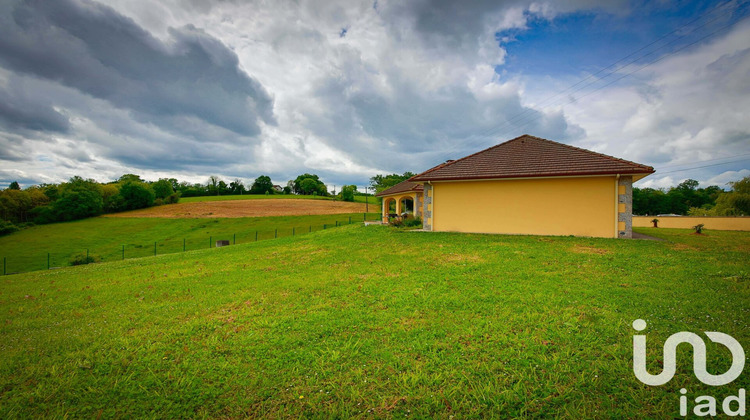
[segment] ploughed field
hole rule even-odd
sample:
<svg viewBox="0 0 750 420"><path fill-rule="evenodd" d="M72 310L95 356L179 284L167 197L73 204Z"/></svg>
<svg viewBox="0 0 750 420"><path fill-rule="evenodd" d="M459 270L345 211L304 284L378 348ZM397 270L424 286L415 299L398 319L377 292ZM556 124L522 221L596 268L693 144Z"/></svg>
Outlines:
<svg viewBox="0 0 750 420"><path fill-rule="evenodd" d="M186 202L106 215L103 217L128 218L229 218L308 215L324 215L354 213L363 213L367 210L365 203L304 199L247 199L241 200ZM371 203L370 210L378 210Z"/></svg>

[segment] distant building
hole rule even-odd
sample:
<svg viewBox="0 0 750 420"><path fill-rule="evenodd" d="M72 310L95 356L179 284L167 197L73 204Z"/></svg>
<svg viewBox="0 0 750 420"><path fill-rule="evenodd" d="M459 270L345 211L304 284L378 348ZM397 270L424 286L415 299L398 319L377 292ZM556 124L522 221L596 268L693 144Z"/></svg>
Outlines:
<svg viewBox="0 0 750 420"><path fill-rule="evenodd" d="M282 187L279 185L273 185L273 188L275 192L279 193L283 192L283 187Z"/></svg>

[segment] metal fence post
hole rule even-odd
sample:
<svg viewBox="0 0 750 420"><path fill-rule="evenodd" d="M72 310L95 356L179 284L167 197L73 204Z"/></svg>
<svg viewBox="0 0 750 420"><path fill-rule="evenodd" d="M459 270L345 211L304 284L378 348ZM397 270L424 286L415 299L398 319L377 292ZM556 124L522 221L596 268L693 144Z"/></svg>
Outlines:
<svg viewBox="0 0 750 420"><path fill-rule="evenodd" d="M363 213L363 221L366 221L366 217L367 213Z"/></svg>
<svg viewBox="0 0 750 420"><path fill-rule="evenodd" d="M236 243L236 234L237 233L233 234L233 245L237 244Z"/></svg>
<svg viewBox="0 0 750 420"><path fill-rule="evenodd" d="M186 240L184 237L183 242L183 252L187 251L186 250Z"/></svg>
<svg viewBox="0 0 750 420"><path fill-rule="evenodd" d="M209 239L209 248L211 248L212 240L212 236L210 236Z"/></svg>

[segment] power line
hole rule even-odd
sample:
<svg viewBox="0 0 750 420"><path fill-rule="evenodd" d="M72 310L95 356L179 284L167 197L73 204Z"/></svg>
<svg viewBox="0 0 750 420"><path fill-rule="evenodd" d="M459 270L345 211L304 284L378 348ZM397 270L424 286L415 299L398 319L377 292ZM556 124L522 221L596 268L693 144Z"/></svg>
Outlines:
<svg viewBox="0 0 750 420"><path fill-rule="evenodd" d="M641 48L633 52L560 92L545 99L541 103L547 102L555 98L617 64L664 39L685 27L733 3L729 1L718 6L710 11L664 35ZM536 109L528 108L523 111L514 115L503 123L497 126L489 128L478 134L470 137L461 143L467 144L473 139L483 139L492 134L497 134L507 127L511 127L520 117L523 124L514 126L515 129L524 127L540 117L540 113ZM583 95L564 104L569 104L595 93L632 74L661 61L666 58L715 35L719 32L736 24L744 19L740 18L733 22L723 26L707 35L664 55L659 58L623 75L618 78ZM687 36L686 34L644 55L639 56L625 65L620 70L641 59L655 53L659 50ZM692 30L689 34L718 19L725 14L737 11L747 3L743 3L737 9L730 9L697 27ZM572 94L603 80L618 72L610 72L607 76L574 90ZM459 147L452 147L448 153L443 154L443 160L459 149ZM537 113L524 121L524 114Z"/></svg>
<svg viewBox="0 0 750 420"><path fill-rule="evenodd" d="M739 157L748 156L750 156L750 153L745 153L747 154L742 154L738 155L730 156L719 158L709 159L700 161L696 161L679 164L668 165L666 166L660 167L657 169L663 169L683 166L690 165L698 163L702 163L720 160L729 159L735 159Z"/></svg>
<svg viewBox="0 0 750 420"><path fill-rule="evenodd" d="M691 170L704 168L718 166L728 164L741 162L746 161L750 161L750 158L744 158L746 159L741 159L733 161L718 163L708 165L698 166L690 168L685 168L671 171L663 172L659 172L659 174L666 174L686 171L690 171Z"/></svg>

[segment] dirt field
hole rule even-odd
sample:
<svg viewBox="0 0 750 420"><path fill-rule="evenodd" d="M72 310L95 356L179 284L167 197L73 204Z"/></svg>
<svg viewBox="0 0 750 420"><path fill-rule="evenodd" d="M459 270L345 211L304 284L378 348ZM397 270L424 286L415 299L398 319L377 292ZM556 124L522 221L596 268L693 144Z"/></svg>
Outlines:
<svg viewBox="0 0 750 420"><path fill-rule="evenodd" d="M361 203L344 202L323 200L277 199L258 199L255 200L221 201L186 203L181 203L106 215L103 217L154 218L229 218L275 216L310 215L318 215L352 213L365 213L365 204ZM369 209L372 213L378 211L377 206L371 204Z"/></svg>

